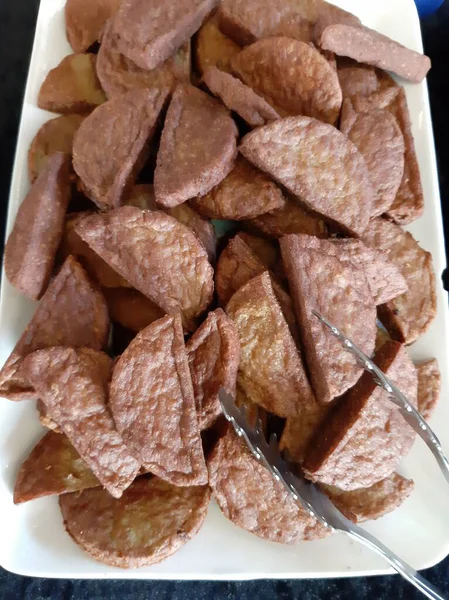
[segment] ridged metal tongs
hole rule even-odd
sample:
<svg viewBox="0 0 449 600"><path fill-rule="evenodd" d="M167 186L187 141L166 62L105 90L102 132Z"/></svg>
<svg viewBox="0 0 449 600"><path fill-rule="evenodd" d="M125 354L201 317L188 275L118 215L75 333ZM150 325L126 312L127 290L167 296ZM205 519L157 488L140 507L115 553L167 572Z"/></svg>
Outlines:
<svg viewBox="0 0 449 600"><path fill-rule="evenodd" d="M299 502L309 513L330 529L342 532L366 546L381 556L403 577L411 583L427 597L434 600L446 600L436 588L403 560L369 533L346 518L316 484L306 480L279 450L276 436L272 435L268 444L265 438L260 418L253 428L247 422L245 406L239 409L235 404L233 397L222 389L218 392L224 415L232 424L237 434L244 439L255 458L263 463L277 481L281 482L294 500ZM313 313L330 328L332 332L344 345L347 350L354 354L364 367L370 371L377 382L390 394L394 394L394 401L400 408L408 422L423 435L430 436L439 447L447 473L447 460L442 453L441 447L436 437L419 414L387 378L351 341L346 338L330 323L318 313Z"/></svg>
<svg viewBox="0 0 449 600"><path fill-rule="evenodd" d="M374 363L367 355L350 340L336 327L323 316L316 311L312 311L315 316L320 320L341 343L344 349L355 357L359 365L369 372L370 372L375 383L386 391L389 395L389 399L398 407L401 414L406 421L424 441L433 454L447 482L449 483L449 461L442 448L440 441L429 425L422 416L395 385L391 381Z"/></svg>

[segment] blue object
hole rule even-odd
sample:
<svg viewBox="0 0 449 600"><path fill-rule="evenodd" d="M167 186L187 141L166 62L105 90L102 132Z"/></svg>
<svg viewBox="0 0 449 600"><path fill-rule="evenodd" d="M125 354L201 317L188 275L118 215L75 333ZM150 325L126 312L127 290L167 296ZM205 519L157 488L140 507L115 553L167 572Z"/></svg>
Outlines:
<svg viewBox="0 0 449 600"><path fill-rule="evenodd" d="M435 12L443 3L444 0L415 0L415 2L420 18L423 18L428 16Z"/></svg>

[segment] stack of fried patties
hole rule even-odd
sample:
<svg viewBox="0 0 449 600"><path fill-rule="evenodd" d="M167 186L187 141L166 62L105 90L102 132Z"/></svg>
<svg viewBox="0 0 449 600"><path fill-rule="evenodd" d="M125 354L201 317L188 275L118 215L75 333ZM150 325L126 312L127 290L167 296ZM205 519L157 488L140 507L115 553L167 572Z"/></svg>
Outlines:
<svg viewBox="0 0 449 600"><path fill-rule="evenodd" d="M0 373L0 395L15 401L37 399L40 421L49 429L20 469L13 494L16 504L56 493L70 537L97 560L119 567L147 566L170 556L195 534L204 522L211 492L228 519L264 539L289 543L326 536L327 530L296 503L251 454L223 419L217 393L223 387L245 406L251 424L258 418L267 435L279 433L282 448L355 522L377 518L399 506L410 494L414 484L395 471L415 439L394 405L312 314L321 313L363 349L425 415L430 416L438 398L439 374L435 359L416 368L404 349L427 330L435 314L435 285L430 255L401 227L423 214L423 195L404 90L382 68L416 82L424 79L430 60L363 26L355 16L325 2L274 0L190 0L168 3L157 0L68 0L66 10L67 36L75 51L49 73L39 93L39 106L62 114L42 125L28 152L31 187L19 210L6 247L5 268L9 280L22 294L39 301L35 314ZM215 231L228 231L217 243Z"/></svg>

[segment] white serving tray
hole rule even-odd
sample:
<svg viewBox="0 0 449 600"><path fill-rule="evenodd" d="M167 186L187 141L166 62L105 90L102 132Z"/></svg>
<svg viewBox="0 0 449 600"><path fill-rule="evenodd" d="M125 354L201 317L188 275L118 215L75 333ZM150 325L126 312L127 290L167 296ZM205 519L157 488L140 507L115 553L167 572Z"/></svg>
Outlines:
<svg viewBox="0 0 449 600"><path fill-rule="evenodd" d="M2 426L0 446L0 564L9 571L32 576L80 578L201 579L308 578L380 574L392 572L379 557L340 534L325 540L286 546L263 541L226 520L215 503L211 504L205 524L199 534L176 554L159 565L127 571L99 564L79 549L64 530L56 498L42 499L19 506L13 506L12 492L17 470L35 443L44 432L38 421L33 402L14 403L0 398L0 422ZM436 356L442 370L442 397L432 423L447 453L449 449L448 345L449 341L447 296L442 287L440 277L446 265L435 155L427 89L424 84L406 86L425 195L425 215L409 228L422 246L432 253L437 277L438 315L429 331L409 350L413 358L422 359ZM404 463L402 472L416 481L416 488L410 499L396 512L365 527L415 568L420 569L436 564L449 553L449 488L424 444L419 439ZM37 108L37 93L46 73L71 51L65 36L63 8L65 0L41 0L16 152L9 206L7 233L11 230L17 209L28 190L27 152L30 143L41 124L54 115ZM338 4L359 16L364 23L416 50L422 51L420 28L413 0L377 0L373 2L354 0L338 0ZM0 307L0 365L5 361L33 312L35 304L25 299L10 286L3 271Z"/></svg>

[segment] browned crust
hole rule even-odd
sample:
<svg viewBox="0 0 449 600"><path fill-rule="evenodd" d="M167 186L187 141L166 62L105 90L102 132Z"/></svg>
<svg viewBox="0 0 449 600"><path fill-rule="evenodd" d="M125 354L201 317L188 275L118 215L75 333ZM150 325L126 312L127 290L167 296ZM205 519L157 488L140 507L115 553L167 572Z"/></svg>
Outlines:
<svg viewBox="0 0 449 600"><path fill-rule="evenodd" d="M74 541L93 558L105 564L121 568L134 568L151 565L160 562L176 552L199 531L205 519L210 498L209 487L175 487L159 479L142 477L135 481L119 500L113 498L103 490L99 489L64 495L58 498L65 528Z"/></svg>
<svg viewBox="0 0 449 600"><path fill-rule="evenodd" d="M319 430L324 420L330 409L330 404L321 404L315 401L301 407L298 415L287 418L283 432L280 441L280 449L288 452L290 459L295 462L302 465L309 443Z"/></svg>
<svg viewBox="0 0 449 600"><path fill-rule="evenodd" d="M285 196L285 203L284 207L266 213L254 219L249 220L247 224L250 228L254 228L266 236L270 237L279 238L291 233L297 234L302 233L322 238L328 237L328 228L321 217L310 212L305 209L292 197L287 194Z"/></svg>
<svg viewBox="0 0 449 600"><path fill-rule="evenodd" d="M314 310L325 316L369 355L374 347L376 331L376 315L375 304L369 290L364 272L345 259L341 250L329 241L303 235L288 235L281 239L280 243L283 260L298 321L301 325L300 333L313 388L318 402L328 402L354 385L362 371L352 356L342 350L341 345L313 314Z"/></svg>
<svg viewBox="0 0 449 600"><path fill-rule="evenodd" d="M202 215L211 219L238 220L250 219L284 206L285 202L282 192L268 176L254 167L249 161L239 155L231 172L216 186L206 194L191 200L190 204Z"/></svg>
<svg viewBox="0 0 449 600"><path fill-rule="evenodd" d="M70 197L70 156L60 153L56 153L49 158L46 166L32 186L19 208L16 217L13 228L9 236L5 247L4 264L5 272L10 282L22 293L28 297L36 300L40 298L47 288L53 269L56 254L62 235L64 227L64 219Z"/></svg>
<svg viewBox="0 0 449 600"><path fill-rule="evenodd" d="M332 24L324 29L319 38L320 47L334 52L339 55L348 56L362 63L369 64L394 73L410 81L418 83L423 80L432 65L428 57L412 50L379 33L365 26L346 24Z"/></svg>
<svg viewBox="0 0 449 600"><path fill-rule="evenodd" d="M259 95L263 97L283 117L290 115L304 115L316 118L332 125L337 121L341 109L342 95L336 71L320 53L308 44L286 37L274 37L259 41L244 49L232 61L232 68L242 80Z"/></svg>
<svg viewBox="0 0 449 600"><path fill-rule="evenodd" d="M321 10L329 6L326 2L321 3L314 0L303 0L299 2L292 0L272 0L268 3L263 0L223 0L219 12L219 26L222 31L237 43L243 46L253 43L260 39L276 35L283 35L303 41L310 42L313 35L313 25Z"/></svg>
<svg viewBox="0 0 449 600"><path fill-rule="evenodd" d="M231 72L231 59L242 49L235 42L221 32L218 25L218 16L216 13L212 18L208 20L202 25L194 39L194 53L196 65L201 75L207 68L215 66L224 71Z"/></svg>
<svg viewBox="0 0 449 600"><path fill-rule="evenodd" d="M203 246L191 230L176 219L160 211L143 211L135 207L125 206L105 213L97 213L81 221L75 230L85 242L115 270L129 281L133 286L167 313L172 314L182 311L184 325L188 329L194 328L194 321L207 307L212 299L213 289L213 271ZM168 270L171 277L167 277Z"/></svg>
<svg viewBox="0 0 449 600"><path fill-rule="evenodd" d="M225 105L232 111L234 111L248 123L252 127L264 125L281 117L272 106L250 88L231 75L222 71L215 67L210 67L203 73L203 81L214 95L220 98Z"/></svg>
<svg viewBox="0 0 449 600"><path fill-rule="evenodd" d="M395 470L401 459L410 449L415 437L414 433L388 398L387 393L377 387L370 373L365 372L354 387L337 403L309 445L304 464L305 473L313 480L336 486L346 491L369 486L388 476ZM374 360L376 365L389 376L414 405L417 401L417 373L401 344L388 340L376 354Z"/></svg>
<svg viewBox="0 0 449 600"><path fill-rule="evenodd" d="M178 0L175 4L163 3L163 10L159 0L123 0L113 22L113 28L118 37L118 49L126 56L141 68L151 70L167 59L197 31L206 17L218 5L218 0Z"/></svg>
<svg viewBox="0 0 449 600"><path fill-rule="evenodd" d="M237 128L228 110L215 99L198 89L188 85L178 85L173 95L165 121L158 153L154 181L156 201L163 207L174 207L196 196L204 195L221 182L233 168L237 154L236 142L238 133Z"/></svg>
<svg viewBox="0 0 449 600"><path fill-rule="evenodd" d="M408 286L408 290L403 294L378 307L379 319L393 338L403 343L410 344L417 340L430 326L436 314L437 307L435 275L433 268L431 254L421 248L412 235L394 223L378 218L371 221L363 236L363 240L365 244L383 251L387 254L390 261L395 264L402 274Z"/></svg>
<svg viewBox="0 0 449 600"><path fill-rule="evenodd" d="M135 332L140 331L158 319L164 316L164 311L142 294L136 290L129 288L105 288L103 291L108 307L110 319Z"/></svg>
<svg viewBox="0 0 449 600"><path fill-rule="evenodd" d="M357 237L362 234L368 223L372 209L373 193L366 165L359 151L343 134L330 125L309 117L298 116L285 118L254 130L242 139L239 149L242 154L256 166L270 175L294 194L303 205L337 226L343 231Z"/></svg>
<svg viewBox="0 0 449 600"><path fill-rule="evenodd" d="M222 307L225 307L234 293L250 280L266 271L267 267L256 255L238 233L234 238L231 239L220 255L215 272L215 281L217 294ZM299 336L292 301L288 294L279 283L275 276L271 274L273 289L294 339L298 340Z"/></svg>
<svg viewBox="0 0 449 600"><path fill-rule="evenodd" d="M128 446L136 456L140 457L143 466L166 481L181 486L202 485L208 481L196 411L194 394L180 317L179 314L160 319L141 331L122 354L115 366L111 383L109 403L117 428Z"/></svg>
<svg viewBox="0 0 449 600"><path fill-rule="evenodd" d="M190 339L186 345L200 431L210 427L221 413L221 407L217 392L222 388L235 397L237 372L240 359L240 347L238 335L232 320L228 318L222 309L217 309L213 312L210 312L207 318Z"/></svg>
<svg viewBox="0 0 449 600"><path fill-rule="evenodd" d="M387 73L382 73L383 77L380 81L380 90L365 97L353 97L351 101L353 110L357 112L367 112L377 109L384 109L389 111L396 120L401 130L404 140L405 149L404 158L404 172L400 186L394 202L387 212L387 216L402 225L408 224L422 216L424 209L424 199L420 173L411 127L411 122L405 92L402 88L396 85L391 85L391 80L387 79Z"/></svg>
<svg viewBox="0 0 449 600"><path fill-rule="evenodd" d="M251 455L245 443L237 437L230 427L213 450L208 460L209 480L213 494L223 514L235 524L263 539L281 543L292 544L302 540L318 539L327 535L330 531L319 523L300 506L285 489L281 483L276 481L266 468Z"/></svg>
<svg viewBox="0 0 449 600"><path fill-rule="evenodd" d="M85 269L91 278L104 288L130 287L131 284L105 262L79 235L76 230L77 225L94 213L85 211L87 212L74 213L67 215L64 232L62 238L58 251L58 256L59 260L63 261L70 255L75 256L80 263Z"/></svg>
<svg viewBox="0 0 449 600"><path fill-rule="evenodd" d="M71 54L62 59L58 66L49 72L41 86L38 96L38 106L45 110L64 114L89 112L97 106L105 102L106 98L96 73L96 56L92 54Z"/></svg>
<svg viewBox="0 0 449 600"><path fill-rule="evenodd" d="M64 115L51 119L42 125L36 134L29 148L28 155L28 170L30 182L33 183L37 178L40 173L45 167L51 155L60 152L70 155L72 154L73 139L76 132L85 117L82 115L71 114L73 115Z"/></svg>
<svg viewBox="0 0 449 600"><path fill-rule="evenodd" d="M393 511L403 504L412 493L415 486L413 481L405 478L396 472L391 475L367 488L362 488L350 491L343 491L331 486L324 486L324 490L327 494L340 510L346 513L349 512L355 522L360 523L377 519Z"/></svg>
<svg viewBox="0 0 449 600"><path fill-rule="evenodd" d="M431 418L440 398L441 386L441 375L437 361L435 358L428 361L416 365L418 377L418 410L426 420Z"/></svg>
<svg viewBox="0 0 449 600"><path fill-rule="evenodd" d="M49 416L59 425L74 447L109 493L118 498L127 487L132 483L139 471L141 464L130 452L116 429L107 401L113 362L106 354L89 348L80 348L76 349L57 346L33 352L24 359L23 370L45 404Z"/></svg>
<svg viewBox="0 0 449 600"><path fill-rule="evenodd" d="M32 318L0 372L0 395L11 400L35 399L37 394L21 370L22 360L31 352L54 345L64 345L72 347L86 346L95 349L100 349L106 346L109 333L109 320L107 306L102 294L92 283L79 263L70 255L57 275L50 284L40 302Z"/></svg>
<svg viewBox="0 0 449 600"><path fill-rule="evenodd" d="M159 116L168 99L169 89L153 88L149 90L137 89L111 99L95 109L83 122L75 135L73 146L73 166L82 183L83 192L102 209L110 209L121 205L126 194L146 160L149 150L148 144L155 131Z"/></svg>
<svg viewBox="0 0 449 600"><path fill-rule="evenodd" d="M20 468L15 482L13 500L15 505L46 496L63 494L101 485L85 462L79 455L65 435L50 430L38 442Z"/></svg>
<svg viewBox="0 0 449 600"><path fill-rule="evenodd" d="M315 402L314 396L305 372L300 352L297 348L272 287L269 273L265 272L249 281L236 292L227 304L226 311L235 324L240 341L240 361L238 379L239 385L252 401L258 404L268 411L282 417L295 416L301 413L302 407Z"/></svg>
<svg viewBox="0 0 449 600"><path fill-rule="evenodd" d="M372 212L373 217L388 212L394 201L400 188L404 173L404 154L405 150L404 137L394 116L384 109L374 109L366 113L356 113L348 124L343 111L339 129L357 146L365 160L375 195ZM347 99L345 103L351 101Z"/></svg>
<svg viewBox="0 0 449 600"><path fill-rule="evenodd" d="M179 82L189 82L191 74L191 46L189 40L169 58L157 67L151 70L141 68L119 51L117 35L113 32L113 20L109 20L103 31L100 48L97 56L96 69L99 80L108 98L136 89L161 88L169 88L172 92Z"/></svg>
<svg viewBox="0 0 449 600"><path fill-rule="evenodd" d="M65 7L65 16L67 39L75 52L86 52L95 42L99 40L102 30L107 20L115 13L119 6L121 0L94 0L67 0Z"/></svg>

